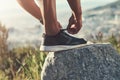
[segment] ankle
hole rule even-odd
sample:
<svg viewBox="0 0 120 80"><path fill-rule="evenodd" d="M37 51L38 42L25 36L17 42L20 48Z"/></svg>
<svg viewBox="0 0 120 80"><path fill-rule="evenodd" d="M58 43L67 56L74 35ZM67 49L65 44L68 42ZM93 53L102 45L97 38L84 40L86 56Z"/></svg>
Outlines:
<svg viewBox="0 0 120 80"><path fill-rule="evenodd" d="M46 35L49 36L53 36L57 35L60 31L61 30L55 30L51 31L46 31Z"/></svg>

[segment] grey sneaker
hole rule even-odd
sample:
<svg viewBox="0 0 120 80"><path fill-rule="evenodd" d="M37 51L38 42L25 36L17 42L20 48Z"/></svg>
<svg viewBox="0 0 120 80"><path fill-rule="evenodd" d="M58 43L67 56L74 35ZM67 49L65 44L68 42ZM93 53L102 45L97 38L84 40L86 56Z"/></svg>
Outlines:
<svg viewBox="0 0 120 80"><path fill-rule="evenodd" d="M86 44L88 42L86 41L82 38L76 38L69 35L65 32L63 31L65 30L61 30L58 34L54 36L50 36L44 35L42 42L41 41L40 51L44 51L51 52L59 51L66 50L78 47L83 44Z"/></svg>

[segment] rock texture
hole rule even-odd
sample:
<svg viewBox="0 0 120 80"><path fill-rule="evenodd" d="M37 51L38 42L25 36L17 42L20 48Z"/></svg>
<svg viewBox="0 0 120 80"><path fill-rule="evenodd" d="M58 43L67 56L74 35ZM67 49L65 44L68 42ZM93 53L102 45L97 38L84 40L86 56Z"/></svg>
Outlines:
<svg viewBox="0 0 120 80"><path fill-rule="evenodd" d="M120 56L110 44L94 44L90 45L79 48L63 51L53 53L49 53L45 61L41 75L41 80L120 80Z"/></svg>

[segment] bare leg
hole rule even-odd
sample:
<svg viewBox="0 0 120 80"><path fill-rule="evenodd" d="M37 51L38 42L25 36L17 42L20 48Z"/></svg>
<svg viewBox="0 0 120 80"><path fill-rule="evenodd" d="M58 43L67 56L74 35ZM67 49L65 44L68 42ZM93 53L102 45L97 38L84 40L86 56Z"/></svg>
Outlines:
<svg viewBox="0 0 120 80"><path fill-rule="evenodd" d="M40 50L43 51L52 51L52 52L56 51L60 51L62 50L74 48L81 44L86 44L87 42L83 39L81 37L81 39L73 37L72 37L65 32L64 31L60 31L60 29L59 25L57 21L56 12L56 6L55 1L57 0L41 0L40 5L41 5L40 9L41 7L43 18L43 20L45 27L46 34L50 36L48 36L44 37L43 41L41 43ZM77 31L79 27L80 29L80 25L79 20L78 22L76 18L75 21L76 19L75 23L74 23L69 26L74 25L75 25L75 29L76 27L75 31L72 31L73 32L72 34L77 32L76 29ZM75 12L75 16L74 17L77 18L76 15L78 13ZM70 3L75 2L72 0L71 1ZM74 7L76 4L78 3L74 3ZM52 36L52 35L56 35L57 36ZM76 10L74 11L76 11L78 10L75 8ZM56 33L61 32L58 34ZM71 32L71 30L69 31Z"/></svg>
<svg viewBox="0 0 120 80"><path fill-rule="evenodd" d="M50 36L55 35L60 31L60 26L58 22L57 23L56 9L56 0L40 0L40 7L42 12L44 25L45 27L45 31L47 35L52 35Z"/></svg>
<svg viewBox="0 0 120 80"><path fill-rule="evenodd" d="M21 6L22 7L33 16L39 20L41 19L42 21L42 17L40 9L36 4L34 0L17 0L17 1Z"/></svg>

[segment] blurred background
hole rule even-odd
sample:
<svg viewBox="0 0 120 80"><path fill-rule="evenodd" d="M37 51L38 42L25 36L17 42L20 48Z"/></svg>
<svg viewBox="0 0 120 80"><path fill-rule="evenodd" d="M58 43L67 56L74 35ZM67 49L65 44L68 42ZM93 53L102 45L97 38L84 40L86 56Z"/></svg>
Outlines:
<svg viewBox="0 0 120 80"><path fill-rule="evenodd" d="M16 0L0 0L0 80L41 80L40 77L44 62L48 52L42 52L39 50L41 38L44 31L44 27L40 24L38 20L33 17L24 10L17 4ZM82 9L83 13L82 18L83 16L83 26L79 33L75 35L72 35L80 38L82 37L86 39L95 43L104 43L109 42L115 49L117 51L120 53L120 0L81 0ZM57 14L58 20L65 29L67 25L69 17L71 16L71 11L66 0L57 0Z"/></svg>
<svg viewBox="0 0 120 80"><path fill-rule="evenodd" d="M83 26L80 32L73 36L79 37L83 37L89 40L92 39L96 39L96 35L99 33L102 33L106 37L109 35L113 34L117 36L120 36L120 0L81 0L81 2L83 13ZM20 7L16 1L17 0L0 0L0 21L2 25L6 25L5 26L8 30L8 32L9 36L7 40L9 45L11 46L11 48L16 46L20 46L26 43L35 45L39 45L40 44L41 36L44 31L44 29L37 19L36 19L33 17ZM63 27L65 29L68 23L68 20L71 15L71 11L68 4L66 0L57 0L57 13L58 19Z"/></svg>

